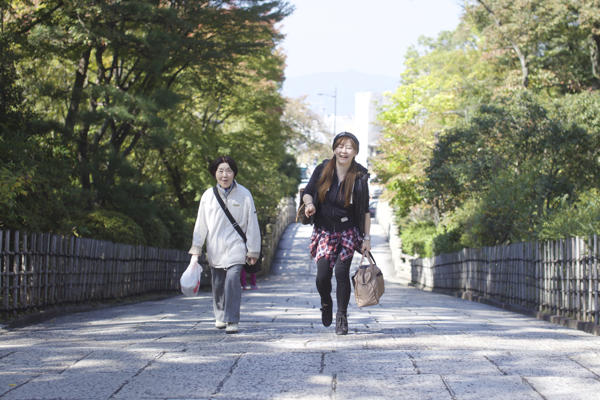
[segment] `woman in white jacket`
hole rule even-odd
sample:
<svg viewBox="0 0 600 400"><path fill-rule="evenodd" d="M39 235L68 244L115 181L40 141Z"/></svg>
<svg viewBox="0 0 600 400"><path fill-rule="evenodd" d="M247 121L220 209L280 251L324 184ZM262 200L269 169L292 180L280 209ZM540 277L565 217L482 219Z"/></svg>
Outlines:
<svg viewBox="0 0 600 400"><path fill-rule="evenodd" d="M192 246L189 252L192 256L192 262L196 262L202 251L203 245L206 241L207 260L211 268L212 278L213 306L216 321L215 326L219 329L225 329L227 333L237 333L240 316L241 294L240 276L244 263L255 264L260 254L261 241L259 225L251 192L234 180L238 172L237 163L229 156L220 156L210 165L209 171L216 179L218 192L227 208L248 239L246 243L229 220L216 197L212 187L204 192L200 201L199 210L194 229Z"/></svg>

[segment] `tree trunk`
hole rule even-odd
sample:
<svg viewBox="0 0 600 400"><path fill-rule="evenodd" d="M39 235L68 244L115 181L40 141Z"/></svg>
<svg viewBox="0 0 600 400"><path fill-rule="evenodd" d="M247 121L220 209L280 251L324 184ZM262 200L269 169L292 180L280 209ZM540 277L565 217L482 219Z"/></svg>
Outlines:
<svg viewBox="0 0 600 400"><path fill-rule="evenodd" d="M83 94L83 89L85 84L91 51L88 47L82 54L77 66L74 84L72 88L70 103L67 115L65 119L65 128L70 134L74 133L75 120L77 115Z"/></svg>
<svg viewBox="0 0 600 400"><path fill-rule="evenodd" d="M168 172L173 184L174 189L180 205L182 209L187 208L188 204L186 199L183 193L182 184L182 178L177 167L173 168L170 163L163 150L161 148L160 153L164 165Z"/></svg>
<svg viewBox="0 0 600 400"><path fill-rule="evenodd" d="M76 119L82 99L84 86L87 78L87 74L91 49L87 48L82 54L77 67L74 84L72 89L69 109L65 121L65 130L73 137L75 137L75 125ZM88 140L88 129L83 127L79 133L77 144L77 155L79 166L79 172L82 188L85 190L91 190L91 184L89 167Z"/></svg>
<svg viewBox="0 0 600 400"><path fill-rule="evenodd" d="M511 39L511 44L517 55L521 64L522 76L522 84L526 89L528 86L529 81L528 78L528 68L527 61L525 56L518 45L515 41Z"/></svg>
<svg viewBox="0 0 600 400"><path fill-rule="evenodd" d="M527 88L529 83L528 78L528 69L527 60L520 47L513 38L509 38L509 40L520 61L522 73L522 83L525 88ZM496 16L492 9L482 0L477 0L486 10L490 15L493 20L498 27L502 26L501 22Z"/></svg>
<svg viewBox="0 0 600 400"><path fill-rule="evenodd" d="M591 34L590 39L590 55L592 66L592 72L594 77L596 81L596 85L600 85L600 35Z"/></svg>

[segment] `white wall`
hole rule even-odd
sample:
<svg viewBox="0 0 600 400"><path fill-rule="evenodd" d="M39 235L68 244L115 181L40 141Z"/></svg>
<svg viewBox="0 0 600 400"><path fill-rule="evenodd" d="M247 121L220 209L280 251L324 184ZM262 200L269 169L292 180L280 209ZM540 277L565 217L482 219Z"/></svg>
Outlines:
<svg viewBox="0 0 600 400"><path fill-rule="evenodd" d="M379 199L376 212L376 223L382 227L388 238L392 259L396 273L396 277L401 279L407 284L412 281L412 268L409 260L416 258L413 256L407 255L402 253L402 243L395 220L394 213L392 208L386 200Z"/></svg>
<svg viewBox="0 0 600 400"><path fill-rule="evenodd" d="M375 125L378 109L381 105L383 101L383 97L382 93L368 92L355 93L355 131L353 132L357 137L360 143L360 150L356 160L364 166L368 168L367 159L369 155L369 147L375 146L380 136L382 131L381 127Z"/></svg>

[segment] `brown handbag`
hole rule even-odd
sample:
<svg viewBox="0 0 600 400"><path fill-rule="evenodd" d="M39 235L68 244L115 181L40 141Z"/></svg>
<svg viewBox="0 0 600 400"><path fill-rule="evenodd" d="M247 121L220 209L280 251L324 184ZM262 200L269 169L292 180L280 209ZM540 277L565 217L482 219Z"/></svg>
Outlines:
<svg viewBox="0 0 600 400"><path fill-rule="evenodd" d="M352 277L352 281L354 288L355 299L358 307L363 307L377 305L381 296L385 293L385 286L382 272L376 265L375 261L370 252L367 252L367 258L370 264L362 265L365 255L364 253L356 273Z"/></svg>
<svg viewBox="0 0 600 400"><path fill-rule="evenodd" d="M303 200L304 188L300 190L300 203L296 216L296 222L300 222L304 225L312 225L313 223L313 216L307 217L305 213L305 204Z"/></svg>

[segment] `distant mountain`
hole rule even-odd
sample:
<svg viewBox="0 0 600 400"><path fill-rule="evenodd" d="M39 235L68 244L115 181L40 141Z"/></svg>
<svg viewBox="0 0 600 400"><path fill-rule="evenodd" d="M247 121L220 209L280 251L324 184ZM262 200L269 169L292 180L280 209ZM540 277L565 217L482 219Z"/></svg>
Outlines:
<svg viewBox="0 0 600 400"><path fill-rule="evenodd" d="M354 103L355 93L368 91L381 93L394 90L398 87L400 78L386 76L365 74L357 71L347 71L338 73L318 73L298 77L288 78L284 81L282 92L286 97L299 97L307 94L307 100L316 112L327 115L334 113L334 93L337 86L337 115L354 115ZM323 93L329 96L319 96L318 93Z"/></svg>

